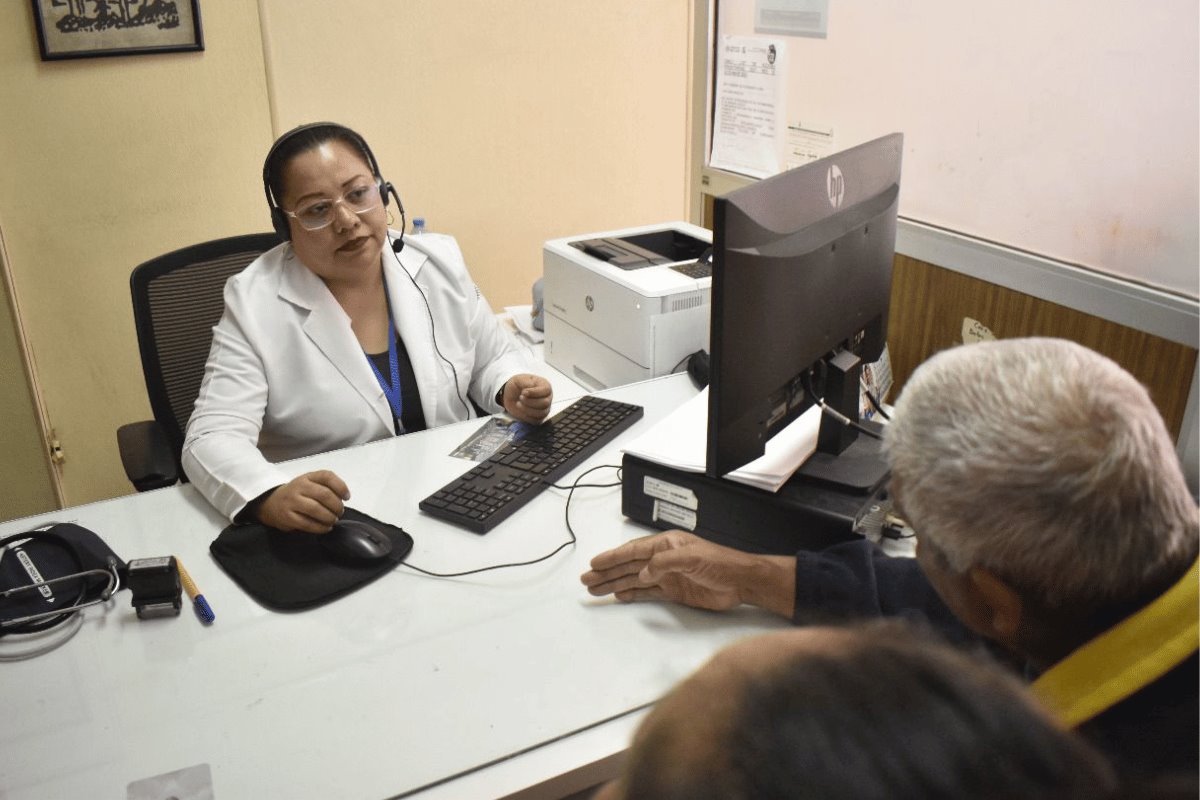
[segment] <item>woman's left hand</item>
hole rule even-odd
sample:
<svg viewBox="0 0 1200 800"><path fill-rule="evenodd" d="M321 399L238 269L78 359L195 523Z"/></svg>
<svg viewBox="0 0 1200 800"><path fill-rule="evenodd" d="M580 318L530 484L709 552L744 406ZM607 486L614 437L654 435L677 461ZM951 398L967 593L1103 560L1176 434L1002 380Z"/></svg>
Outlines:
<svg viewBox="0 0 1200 800"><path fill-rule="evenodd" d="M553 392L550 383L544 378L531 374L517 374L507 380L503 392L502 405L508 414L518 420L533 424L540 424L548 415L552 401Z"/></svg>

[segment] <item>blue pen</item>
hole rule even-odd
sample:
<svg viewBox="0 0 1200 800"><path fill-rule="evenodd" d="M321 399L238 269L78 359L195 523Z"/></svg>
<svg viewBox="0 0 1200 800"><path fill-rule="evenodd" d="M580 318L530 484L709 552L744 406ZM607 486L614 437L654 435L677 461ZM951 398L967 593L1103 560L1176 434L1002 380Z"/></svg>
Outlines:
<svg viewBox="0 0 1200 800"><path fill-rule="evenodd" d="M184 567L180 559L176 556L176 564L182 583L193 603L196 613L204 623L211 624L215 619L215 615L205 598L199 591L196 585Z"/></svg>

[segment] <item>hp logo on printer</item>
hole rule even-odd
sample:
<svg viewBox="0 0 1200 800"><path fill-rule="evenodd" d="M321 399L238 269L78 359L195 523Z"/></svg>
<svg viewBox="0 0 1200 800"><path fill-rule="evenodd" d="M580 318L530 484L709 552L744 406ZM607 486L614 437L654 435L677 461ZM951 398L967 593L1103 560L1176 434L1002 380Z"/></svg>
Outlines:
<svg viewBox="0 0 1200 800"><path fill-rule="evenodd" d="M844 179L841 171L837 165L830 165L827 175L827 195L830 203L833 208L838 208L842 204L844 197Z"/></svg>
<svg viewBox="0 0 1200 800"><path fill-rule="evenodd" d="M594 310L594 302L592 296L589 295L585 297L585 305L586 309L590 312Z"/></svg>

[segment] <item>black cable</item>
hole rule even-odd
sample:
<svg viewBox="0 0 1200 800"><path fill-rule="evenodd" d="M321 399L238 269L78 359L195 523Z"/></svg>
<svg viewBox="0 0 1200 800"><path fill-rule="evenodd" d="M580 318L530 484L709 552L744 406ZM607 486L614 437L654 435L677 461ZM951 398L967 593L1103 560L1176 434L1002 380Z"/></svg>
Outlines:
<svg viewBox="0 0 1200 800"><path fill-rule="evenodd" d="M424 292L417 283L414 277L400 263L400 269L409 279L418 292L424 302L430 324L431 338L435 351L442 360L449 367L454 383L456 395L465 409L467 419L471 419L473 415L470 407L464 398L459 385L456 371L453 364L442 352L437 342L435 326L430 304ZM395 246L389 229L387 237L394 250ZM402 226L406 224L403 209L401 205ZM400 242L404 241L402 232ZM399 258L397 253L397 262Z"/></svg>
<svg viewBox="0 0 1200 800"><path fill-rule="evenodd" d="M576 540L576 536L571 525L569 516L570 502L576 488L582 488L580 482L585 476L599 469L610 468L616 469L618 479L615 483L606 485L597 485L598 487L605 486L615 486L620 485L622 477L622 467L615 465L600 465L595 467L590 468L581 474L572 485L569 491L564 508L564 518L572 543Z"/></svg>
<svg viewBox="0 0 1200 800"><path fill-rule="evenodd" d="M576 542L573 533L571 539L561 544L551 552L538 558L523 562L515 562L495 565L464 571L452 573L440 573L425 569L404 561L400 565L429 576L445 578L465 576L484 572L499 569L532 565L548 559L555 555L566 547Z"/></svg>
<svg viewBox="0 0 1200 800"><path fill-rule="evenodd" d="M854 428L861 433L877 440L883 440L883 436L877 432L873 431L859 423L849 419L831 407L826 404L821 400L819 402L823 412L830 416L845 426Z"/></svg>
<svg viewBox="0 0 1200 800"><path fill-rule="evenodd" d="M850 419L826 403L822 397L818 397L811 387L811 373L805 373L803 380L805 389L825 414L845 426L854 428L863 434L878 440L882 440L883 436Z"/></svg>
<svg viewBox="0 0 1200 800"><path fill-rule="evenodd" d="M915 530L908 533L900 533L903 528L885 524L881 527L880 534L882 537L893 540L901 540L915 537Z"/></svg>
<svg viewBox="0 0 1200 800"><path fill-rule="evenodd" d="M877 413L886 420L890 421L891 419L890 415L884 410L880 402L871 391L865 389L865 393L870 403Z"/></svg>
<svg viewBox="0 0 1200 800"><path fill-rule="evenodd" d="M616 465L599 465L583 472L570 487L547 484L548 487L564 489L569 489L564 509L564 516L569 536L567 540L545 555L528 561L499 564L455 573L440 573L425 569L404 561L400 565L431 577L460 577L500 569L533 565L551 558L567 547L575 544L578 540L570 522L569 513L571 499L576 488L602 488L620 485L620 481L612 484L581 484L582 479L587 475L599 469L612 468L618 470L618 477L621 473L621 467Z"/></svg>
<svg viewBox="0 0 1200 800"><path fill-rule="evenodd" d="M594 484L581 484L577 483L569 486L557 484L547 484L548 487L563 490L570 490L576 488L609 488L622 485L619 475L617 481L612 483ZM621 468L613 465L604 465L616 468L620 474Z"/></svg>

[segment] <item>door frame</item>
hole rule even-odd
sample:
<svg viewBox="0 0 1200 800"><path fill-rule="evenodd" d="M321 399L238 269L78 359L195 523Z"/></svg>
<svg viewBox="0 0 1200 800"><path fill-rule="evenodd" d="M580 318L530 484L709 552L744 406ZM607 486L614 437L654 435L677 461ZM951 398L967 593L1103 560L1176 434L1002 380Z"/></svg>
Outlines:
<svg viewBox="0 0 1200 800"><path fill-rule="evenodd" d="M39 472L47 477L50 491L58 509L64 508L66 504L59 467L52 458L51 445L54 436L37 376L20 306L19 298L11 270L11 260L7 250L3 227L0 222L0 281L7 299L7 306L12 318L17 353L21 363L23 382L28 393L31 409L37 429L37 441L41 442ZM0 336L7 336L4 326L0 326ZM19 452L16 457L23 458Z"/></svg>

